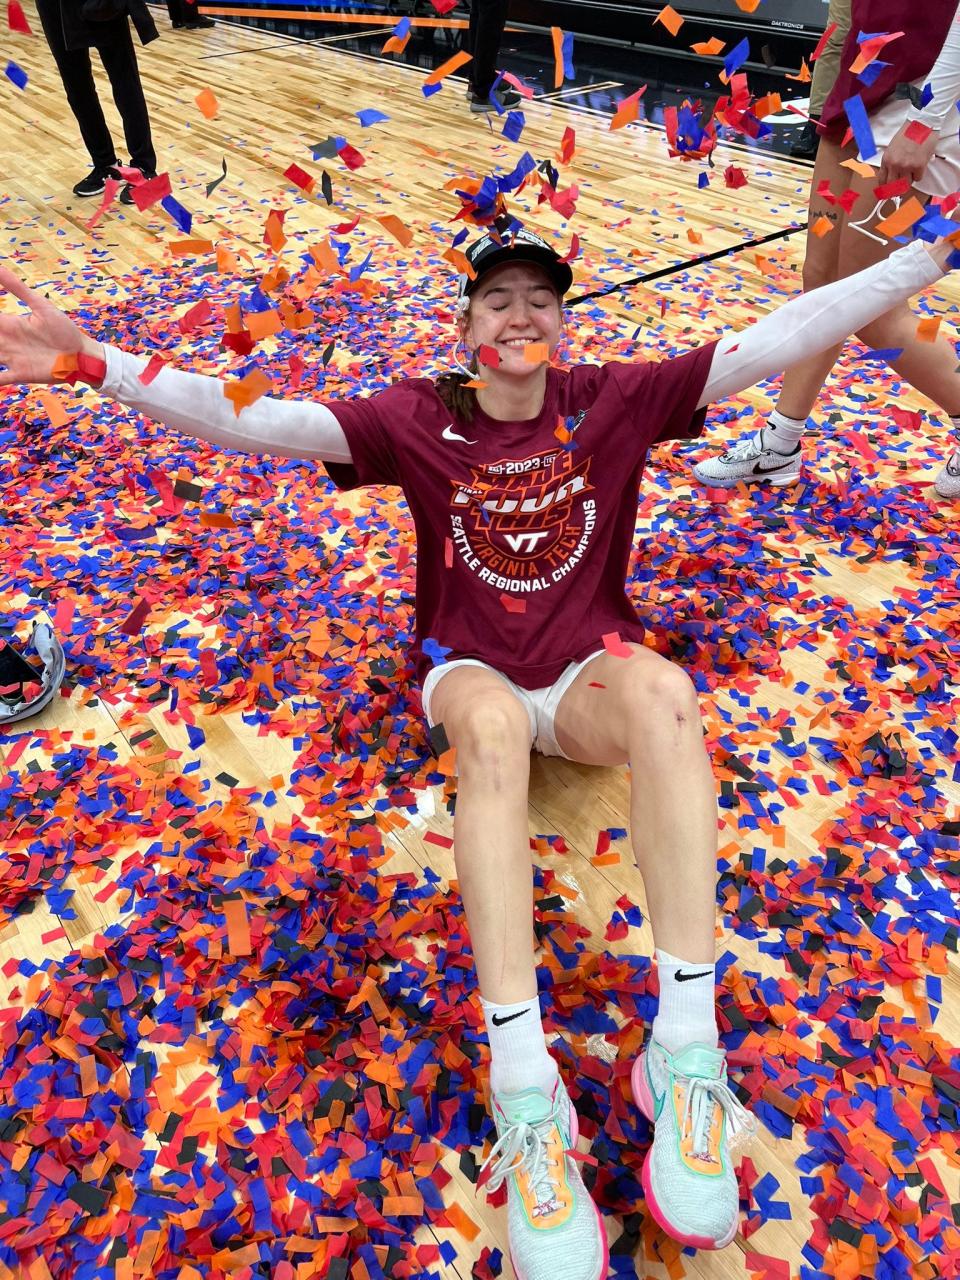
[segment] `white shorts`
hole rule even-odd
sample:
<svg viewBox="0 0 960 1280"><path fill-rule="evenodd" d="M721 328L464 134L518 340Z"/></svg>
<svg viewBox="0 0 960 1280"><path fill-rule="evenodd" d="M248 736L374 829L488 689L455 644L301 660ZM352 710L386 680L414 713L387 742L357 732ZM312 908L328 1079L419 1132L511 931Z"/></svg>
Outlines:
<svg viewBox="0 0 960 1280"><path fill-rule="evenodd" d="M918 190L931 197L942 198L960 189L960 140L958 136L958 117L952 109L942 129L936 149L922 178L913 184ZM878 166L883 151L906 121L910 104L908 100L891 97L869 116L871 132L881 155L872 158L871 163ZM924 81L914 81L915 86L922 90Z"/></svg>
<svg viewBox="0 0 960 1280"><path fill-rule="evenodd" d="M457 659L434 666L423 681L422 702L424 714L431 728L435 725L430 709L432 696L437 684L446 674L459 667L478 667L492 672L513 692L526 709L530 724L532 745L540 754L568 758L556 742L554 724L555 714L563 696L581 671L605 650L601 649L579 662L571 662L552 685L532 690L523 688L488 664L476 659Z"/></svg>

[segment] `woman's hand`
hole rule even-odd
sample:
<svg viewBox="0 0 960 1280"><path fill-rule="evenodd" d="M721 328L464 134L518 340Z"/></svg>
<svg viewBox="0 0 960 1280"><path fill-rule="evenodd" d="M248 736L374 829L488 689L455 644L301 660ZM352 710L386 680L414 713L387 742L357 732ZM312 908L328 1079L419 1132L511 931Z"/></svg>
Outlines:
<svg viewBox="0 0 960 1280"><path fill-rule="evenodd" d="M932 129L922 142L916 142L906 134L914 122L907 122L899 130L884 149L878 182L879 186L904 178L913 185L922 178L935 150L940 135Z"/></svg>
<svg viewBox="0 0 960 1280"><path fill-rule="evenodd" d="M103 359L103 346L90 338L63 312L59 310L7 269L0 267L0 289L18 299L30 308L30 315L0 314L0 379L0 387L21 384L51 383L63 379L53 374L57 358L65 354L82 354Z"/></svg>

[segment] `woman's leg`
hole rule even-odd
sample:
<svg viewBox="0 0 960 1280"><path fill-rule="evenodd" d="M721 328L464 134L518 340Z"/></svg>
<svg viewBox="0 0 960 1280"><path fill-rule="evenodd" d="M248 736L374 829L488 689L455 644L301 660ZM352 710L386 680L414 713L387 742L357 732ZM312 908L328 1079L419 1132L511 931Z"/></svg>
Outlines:
<svg viewBox="0 0 960 1280"><path fill-rule="evenodd" d="M475 667L461 667L443 676L434 687L430 708L433 721L443 725L449 744L456 748L458 783L454 825L456 869L474 953L481 995L488 1001L504 1004L532 998L537 993L534 954L532 876L528 819L529 764L532 735L527 709L494 672Z"/></svg>
<svg viewBox="0 0 960 1280"><path fill-rule="evenodd" d="M843 197L855 176L851 170L842 167L842 161L856 155L856 147L842 148L825 137L820 145L813 173L808 208L808 224L802 280L805 293L836 280L840 273L840 229L845 219L842 208L829 202L818 190L825 181L835 197ZM840 344L785 369L776 408L786 418L805 421L814 407L825 379L842 348ZM832 229L823 236L812 231L822 217L832 223ZM862 199L854 208L854 217L863 217L868 209L858 212Z"/></svg>
<svg viewBox="0 0 960 1280"><path fill-rule="evenodd" d="M561 700L553 724L559 748L574 759L603 764L631 761L631 825L635 855L644 880L655 939L660 1001L650 1036L630 1075L634 1099L654 1125L654 1140L644 1160L643 1183L647 1202L657 1222L681 1243L701 1248L721 1248L733 1241L739 1220L738 1189L729 1147L729 1130L752 1123L727 1086L724 1054L718 1043L715 1008L716 828L715 788L702 737L698 698L691 682L681 669L642 646L633 646L629 659L603 654L582 671Z"/></svg>
<svg viewBox="0 0 960 1280"><path fill-rule="evenodd" d="M695 963L715 962L717 814L715 784L703 740L697 692L682 669L643 646L632 646L632 656L626 659L604 654L585 667L561 701L555 719L555 731L560 749L574 761L602 765L631 763L631 835L636 862L644 880L650 920L657 948Z"/></svg>

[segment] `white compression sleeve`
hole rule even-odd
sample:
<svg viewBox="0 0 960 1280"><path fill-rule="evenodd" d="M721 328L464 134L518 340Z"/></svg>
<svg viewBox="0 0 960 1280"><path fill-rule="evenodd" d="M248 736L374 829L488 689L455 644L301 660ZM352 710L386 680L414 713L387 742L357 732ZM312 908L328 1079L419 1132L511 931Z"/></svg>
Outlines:
<svg viewBox="0 0 960 1280"><path fill-rule="evenodd" d="M960 95L960 26L955 15L942 48L932 69L925 79L925 83L929 84L933 95L929 103L924 107L916 108L911 105L907 113L907 119L920 121L940 133L948 118L956 121L955 106Z"/></svg>
<svg viewBox="0 0 960 1280"><path fill-rule="evenodd" d="M145 386L138 378L147 362L115 347L105 346L106 373L100 392L186 435L237 451L343 463L352 462L347 438L333 413L325 406L303 400L283 400L263 396L236 416L232 404L224 394L224 383L215 377L164 367L152 382Z"/></svg>
<svg viewBox="0 0 960 1280"><path fill-rule="evenodd" d="M742 390L840 342L883 313L941 278L945 273L920 241L915 241L880 262L860 272L793 299L741 331L725 334L718 344L700 403L700 407Z"/></svg>

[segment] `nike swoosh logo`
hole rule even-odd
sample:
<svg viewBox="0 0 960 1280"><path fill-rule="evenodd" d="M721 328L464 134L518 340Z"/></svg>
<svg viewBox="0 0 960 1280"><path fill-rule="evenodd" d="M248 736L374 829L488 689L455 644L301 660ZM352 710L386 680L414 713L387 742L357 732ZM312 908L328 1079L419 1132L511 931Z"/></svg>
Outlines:
<svg viewBox="0 0 960 1280"><path fill-rule="evenodd" d="M500 1018L496 1013L492 1017L492 1021L495 1026L499 1027L516 1019L525 1015L530 1010L524 1009L517 1013Z"/></svg>
<svg viewBox="0 0 960 1280"><path fill-rule="evenodd" d="M449 441L460 441L471 445L477 443L477 441L471 441L453 431L451 423L442 431L442 438Z"/></svg>
<svg viewBox="0 0 960 1280"><path fill-rule="evenodd" d="M780 470L781 470L784 464L776 464L772 467L762 467L759 462L754 465L753 474L765 474ZM785 456L785 462L790 460L789 456Z"/></svg>
<svg viewBox="0 0 960 1280"><path fill-rule="evenodd" d="M683 982L711 976L711 971L705 971L701 973L683 973L678 971L675 976L677 982Z"/></svg>

